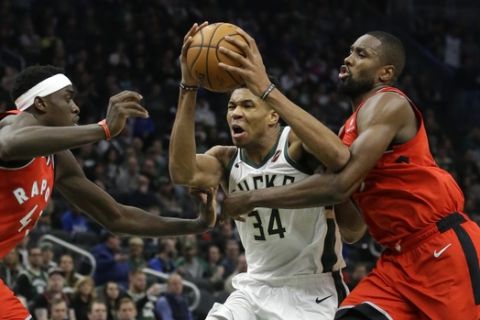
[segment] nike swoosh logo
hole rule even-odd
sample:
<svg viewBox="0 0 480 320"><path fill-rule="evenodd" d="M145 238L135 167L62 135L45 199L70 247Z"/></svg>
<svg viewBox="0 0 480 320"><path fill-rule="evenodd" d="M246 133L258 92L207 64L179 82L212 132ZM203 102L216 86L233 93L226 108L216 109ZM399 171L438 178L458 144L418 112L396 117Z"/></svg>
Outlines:
<svg viewBox="0 0 480 320"><path fill-rule="evenodd" d="M437 258L441 256L452 244L450 243L447 245L439 251L438 252L435 250L433 255L434 255L435 258Z"/></svg>
<svg viewBox="0 0 480 320"><path fill-rule="evenodd" d="M320 299L317 297L315 301L318 305L319 304L325 300L333 296L331 295L328 296L322 299Z"/></svg>

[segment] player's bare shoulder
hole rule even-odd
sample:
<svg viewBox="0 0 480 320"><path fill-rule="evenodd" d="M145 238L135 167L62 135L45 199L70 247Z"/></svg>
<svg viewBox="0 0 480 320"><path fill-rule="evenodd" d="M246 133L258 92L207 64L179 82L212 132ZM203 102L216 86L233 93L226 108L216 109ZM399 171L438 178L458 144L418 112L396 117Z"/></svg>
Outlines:
<svg viewBox="0 0 480 320"><path fill-rule="evenodd" d="M207 154L214 157L221 163L224 168L227 166L231 159L235 154L237 150L237 147L233 146L227 146L217 145L208 150L206 153Z"/></svg>
<svg viewBox="0 0 480 320"><path fill-rule="evenodd" d="M23 112L19 114L8 114L2 118L0 120L0 130L5 129L11 129L18 128L35 125L36 122L34 117L30 114L25 112Z"/></svg>
<svg viewBox="0 0 480 320"><path fill-rule="evenodd" d="M371 125L388 125L395 129L397 133L395 136L395 143L402 143L412 138L417 132L419 123L412 105L408 99L404 96L395 92L384 92L375 95L368 99L358 113L357 122L359 133Z"/></svg>

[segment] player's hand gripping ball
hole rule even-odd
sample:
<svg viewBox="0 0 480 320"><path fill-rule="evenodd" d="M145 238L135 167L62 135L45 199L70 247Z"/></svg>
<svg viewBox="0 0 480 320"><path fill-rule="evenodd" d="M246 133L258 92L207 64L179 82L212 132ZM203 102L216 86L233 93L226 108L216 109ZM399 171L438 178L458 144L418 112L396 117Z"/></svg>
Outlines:
<svg viewBox="0 0 480 320"><path fill-rule="evenodd" d="M244 37L238 34L236 31L237 26L227 23L215 23L202 28L193 36L192 42L188 49L186 59L188 68L191 74L198 79L200 86L215 92L228 92L243 85L242 81L239 77L219 68L218 63L222 62L226 64L237 66L229 57L219 51L219 47L222 46L238 53L243 54L239 48L225 40L225 36L230 36L235 37L247 43Z"/></svg>

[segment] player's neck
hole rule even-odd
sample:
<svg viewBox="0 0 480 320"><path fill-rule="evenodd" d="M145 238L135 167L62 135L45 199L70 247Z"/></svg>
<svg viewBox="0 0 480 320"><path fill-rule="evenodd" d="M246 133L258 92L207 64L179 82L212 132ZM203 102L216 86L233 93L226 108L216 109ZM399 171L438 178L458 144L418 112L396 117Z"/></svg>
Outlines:
<svg viewBox="0 0 480 320"><path fill-rule="evenodd" d="M266 133L260 138L248 145L243 148L245 153L249 160L257 164L261 163L268 155L271 151L274 146L276 145L279 138L280 130L280 126L277 126L277 128L273 130L270 130Z"/></svg>
<svg viewBox="0 0 480 320"><path fill-rule="evenodd" d="M371 90L357 96L351 98L352 107L353 111L356 111L363 101L364 101L374 94L379 90L385 87L389 84L379 83L375 85L374 86Z"/></svg>

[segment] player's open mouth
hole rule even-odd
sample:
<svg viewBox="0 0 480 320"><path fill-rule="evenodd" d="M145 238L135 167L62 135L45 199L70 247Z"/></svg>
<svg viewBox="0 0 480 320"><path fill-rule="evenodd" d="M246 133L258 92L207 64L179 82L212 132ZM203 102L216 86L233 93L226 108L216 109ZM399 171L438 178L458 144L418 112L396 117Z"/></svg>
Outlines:
<svg viewBox="0 0 480 320"><path fill-rule="evenodd" d="M232 125L231 127L232 137L237 138L241 137L247 133L245 131L241 126L237 125Z"/></svg>
<svg viewBox="0 0 480 320"><path fill-rule="evenodd" d="M346 65L342 65L340 68L339 75L338 74L339 79L343 81L344 80L350 76L350 73L347 66Z"/></svg>

